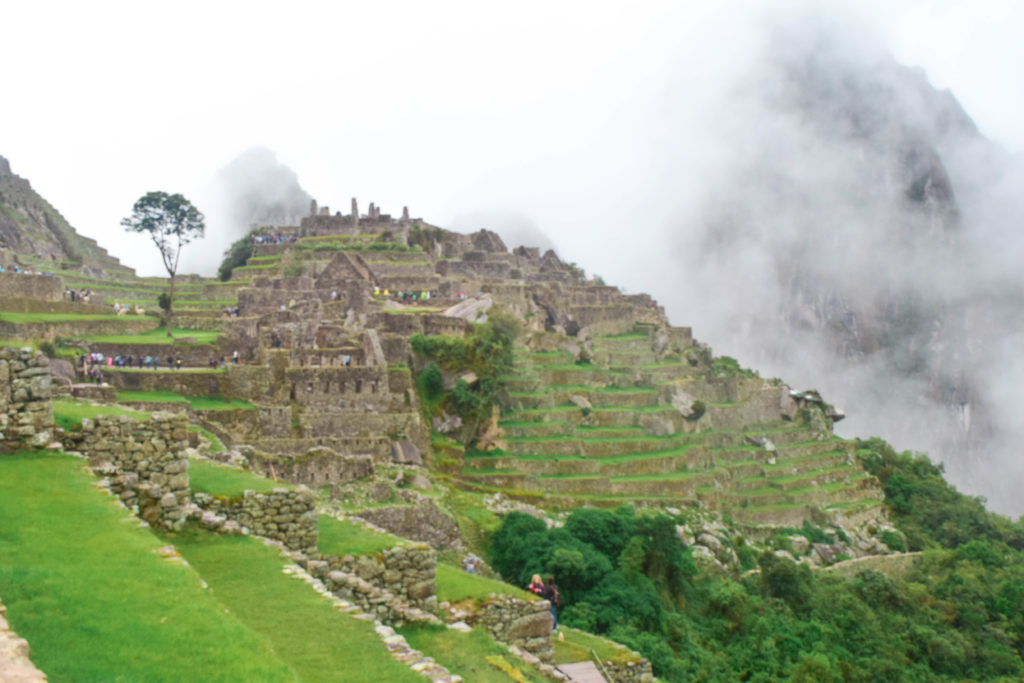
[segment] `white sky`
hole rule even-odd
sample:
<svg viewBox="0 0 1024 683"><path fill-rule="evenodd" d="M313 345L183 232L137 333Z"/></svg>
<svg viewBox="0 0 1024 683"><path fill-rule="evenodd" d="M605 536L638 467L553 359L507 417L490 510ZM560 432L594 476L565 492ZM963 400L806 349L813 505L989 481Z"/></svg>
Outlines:
<svg viewBox="0 0 1024 683"><path fill-rule="evenodd" d="M701 118L713 114L710 104L753 52L763 11L806 7L807 2L518 2L513 4L436 2L286 3L253 2L93 3L0 0L4 68L0 91L0 153L77 227L141 273L161 274L156 249L142 237L126 235L118 223L141 193L158 189L201 198L215 171L251 145L274 149L318 202L346 211L351 196L396 214L407 204L413 215L447 227L463 215L490 210L512 210L528 217L558 245L560 254L613 283L663 296L656 276L642 268L642 255L668 216L657 200L676 183L681 194L700 176L669 180L659 175L659 143L670 129L676 154L700 156ZM1024 149L1024 81L1018 71L1024 60L1024 2L861 0L855 12L881 35L901 62L923 66L934 86L951 88L985 134L1017 150ZM839 12L840 3L817 2L820 12ZM626 246L611 236L616 230L636 238Z"/></svg>

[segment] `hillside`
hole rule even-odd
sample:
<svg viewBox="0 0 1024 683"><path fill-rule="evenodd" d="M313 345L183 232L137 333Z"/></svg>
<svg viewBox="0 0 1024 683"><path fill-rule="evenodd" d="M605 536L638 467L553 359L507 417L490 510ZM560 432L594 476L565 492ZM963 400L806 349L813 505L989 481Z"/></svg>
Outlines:
<svg viewBox="0 0 1024 683"><path fill-rule="evenodd" d="M227 270L225 281L193 278L178 285L177 328L168 337L152 310L167 281L124 273L103 279L59 267L50 275L4 272L0 304L0 439L4 516L19 530L2 538L0 592L11 626L31 644L34 663L55 678L132 676L117 652L139 650L138 661L174 679L187 655L180 632L223 632L260 654L242 664L262 673L237 673L213 652L199 664L214 678L333 680L555 680L560 665L593 663L609 681L768 679L885 680L911 668L919 678L991 678L1024 673L1017 605L1024 532L949 488L933 465L877 442L836 438L832 424L844 417L816 391L762 376L699 342L689 328L671 324L656 300L599 283L552 252L506 245L487 229L465 236L371 205L361 214L354 199L348 215L315 206L297 225L255 231L242 241L244 264ZM551 573L560 585L559 636L553 635L549 604L522 590L532 575ZM121 579L137 609L112 609L119 582L102 576L114 548L145 582ZM93 637L119 643L87 673L78 661ZM92 289L91 302L64 300L66 287ZM130 314L111 315L114 300L137 308ZM197 605L192 616L169 611L177 603ZM955 576L969 576L970 590L954 590ZM147 630L166 619L183 629Z"/></svg>
<svg viewBox="0 0 1024 683"><path fill-rule="evenodd" d="M134 276L134 271L122 265L94 240L77 233L58 211L32 189L29 181L14 174L7 159L0 155L0 249L8 250L3 265L13 265L16 254L22 265L43 271L81 268L83 273L94 277L109 273Z"/></svg>

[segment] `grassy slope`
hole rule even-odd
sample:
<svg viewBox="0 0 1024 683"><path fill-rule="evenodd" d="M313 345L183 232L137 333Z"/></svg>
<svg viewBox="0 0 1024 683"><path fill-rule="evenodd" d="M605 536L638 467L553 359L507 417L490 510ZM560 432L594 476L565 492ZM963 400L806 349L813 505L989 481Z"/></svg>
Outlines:
<svg viewBox="0 0 1024 683"><path fill-rule="evenodd" d="M12 627L31 642L33 661L55 681L180 681L186 668L192 680L217 681L246 680L295 680L292 669L275 654L267 639L244 626L203 590L193 569L163 560L153 551L164 543L135 523L104 494L89 485L93 479L82 469L83 461L66 455L0 455L0 589Z"/></svg>
<svg viewBox="0 0 1024 683"><path fill-rule="evenodd" d="M278 552L248 537L221 537L197 534L174 539L182 553L210 585L213 594L247 627L271 643L275 651L281 653L305 681L398 681L421 682L425 679L391 658L373 630L373 622L358 620L340 612L303 582L282 573L284 562Z"/></svg>

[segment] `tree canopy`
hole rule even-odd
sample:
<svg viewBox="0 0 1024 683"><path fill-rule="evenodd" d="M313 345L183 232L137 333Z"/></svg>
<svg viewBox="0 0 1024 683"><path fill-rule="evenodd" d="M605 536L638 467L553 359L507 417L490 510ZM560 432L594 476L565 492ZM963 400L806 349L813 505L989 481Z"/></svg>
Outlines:
<svg viewBox="0 0 1024 683"><path fill-rule="evenodd" d="M179 265L181 248L194 239L204 235L205 225L203 214L183 195L154 191L146 194L135 202L130 216L122 219L121 223L127 231L148 234L161 253L162 260L170 279L166 322L167 334L171 336L174 292L174 279Z"/></svg>
<svg viewBox="0 0 1024 683"><path fill-rule="evenodd" d="M164 266L172 280L177 271L182 246L204 235L205 224L203 215L190 201L180 194L169 194L165 192L155 191L146 194L135 202L130 216L122 219L121 223L127 231L148 234L160 251Z"/></svg>

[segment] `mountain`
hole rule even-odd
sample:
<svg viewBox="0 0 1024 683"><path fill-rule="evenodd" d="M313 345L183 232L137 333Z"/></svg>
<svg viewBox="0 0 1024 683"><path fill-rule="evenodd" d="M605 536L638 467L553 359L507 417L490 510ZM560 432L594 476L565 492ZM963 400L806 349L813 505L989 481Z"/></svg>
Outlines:
<svg viewBox="0 0 1024 683"><path fill-rule="evenodd" d="M108 274L134 274L133 270L123 265L92 239L79 234L55 208L35 191L27 180L13 173L8 160L0 155L0 247L17 254L20 263L42 270L74 269L88 275L102 277ZM4 265L11 265L8 258Z"/></svg>
<svg viewBox="0 0 1024 683"><path fill-rule="evenodd" d="M698 209L677 239L680 269L689 286L717 293L710 317L694 320L715 344L771 372L816 384L850 413L845 434L880 434L904 447L925 450L943 462L955 484L986 496L1002 511L1024 512L1010 483L1021 473L1009 455L1021 429L1006 400L1019 396L1017 364L1004 342L1020 336L1020 276L1004 263L1019 241L1011 227L1021 215L1019 202L1003 189L1020 173L1020 163L983 137L953 94L932 88L922 70L901 66L886 51L837 30L780 29L766 47L763 60L736 87L715 133L725 148Z"/></svg>

